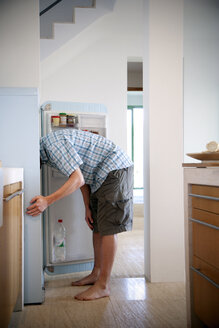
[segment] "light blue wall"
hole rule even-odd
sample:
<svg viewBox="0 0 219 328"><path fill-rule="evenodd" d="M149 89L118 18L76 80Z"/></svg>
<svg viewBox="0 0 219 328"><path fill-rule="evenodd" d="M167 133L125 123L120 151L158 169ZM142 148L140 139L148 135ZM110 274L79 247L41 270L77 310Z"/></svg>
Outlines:
<svg viewBox="0 0 219 328"><path fill-rule="evenodd" d="M184 153L195 152L199 152L204 150L207 143L213 140L219 142L219 0L185 0L184 3ZM192 161L189 157L185 156L185 162Z"/></svg>
<svg viewBox="0 0 219 328"><path fill-rule="evenodd" d="M29 205L30 200L35 196L40 194L40 176L39 153L39 115L38 90L31 88L0 88L0 153L0 157L3 167L19 167L24 168L24 211ZM41 216L33 217L24 215L24 233L25 237L24 244L24 303L40 303L43 299L42 284L41 280L42 276L42 244L41 221Z"/></svg>

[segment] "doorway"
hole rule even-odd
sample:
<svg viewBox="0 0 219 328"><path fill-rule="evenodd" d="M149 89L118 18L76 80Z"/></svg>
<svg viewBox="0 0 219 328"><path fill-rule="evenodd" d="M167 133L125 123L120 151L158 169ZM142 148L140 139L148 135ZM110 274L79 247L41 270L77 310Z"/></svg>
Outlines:
<svg viewBox="0 0 219 328"><path fill-rule="evenodd" d="M142 204L142 216L143 214L143 154L144 150L143 143L143 123L144 119L143 100L143 65L142 60L139 59L138 61L129 59L127 65L127 150L128 154L134 163L134 204Z"/></svg>
<svg viewBox="0 0 219 328"><path fill-rule="evenodd" d="M144 277L144 219L143 176L143 99L142 76L142 62L128 61L127 70L128 75L127 98L127 153L134 163L134 192L133 190L134 209L133 230L122 234L118 234L118 241L119 245L112 273L112 277Z"/></svg>

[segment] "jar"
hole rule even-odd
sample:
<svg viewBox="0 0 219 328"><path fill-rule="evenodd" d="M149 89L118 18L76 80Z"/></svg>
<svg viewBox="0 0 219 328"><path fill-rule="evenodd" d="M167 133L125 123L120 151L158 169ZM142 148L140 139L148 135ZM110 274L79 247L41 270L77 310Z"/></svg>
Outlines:
<svg viewBox="0 0 219 328"><path fill-rule="evenodd" d="M75 123L75 116L73 115L67 115L67 124L69 127L73 127Z"/></svg>
<svg viewBox="0 0 219 328"><path fill-rule="evenodd" d="M75 116L75 121L74 128L76 129L80 128L79 127L78 115Z"/></svg>
<svg viewBox="0 0 219 328"><path fill-rule="evenodd" d="M52 116L51 118L52 120L52 124L54 127L59 126L60 120L60 116Z"/></svg>
<svg viewBox="0 0 219 328"><path fill-rule="evenodd" d="M66 113L59 113L60 119L60 126L65 127L66 127L67 121L67 117Z"/></svg>

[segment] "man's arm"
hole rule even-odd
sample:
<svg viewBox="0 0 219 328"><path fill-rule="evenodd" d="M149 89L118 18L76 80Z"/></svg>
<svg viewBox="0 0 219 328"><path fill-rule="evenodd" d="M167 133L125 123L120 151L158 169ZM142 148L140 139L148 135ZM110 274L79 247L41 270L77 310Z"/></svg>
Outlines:
<svg viewBox="0 0 219 328"><path fill-rule="evenodd" d="M85 209L90 208L90 189L89 185L85 184L81 187L80 188L80 189L82 193L83 198L85 207Z"/></svg>
<svg viewBox="0 0 219 328"><path fill-rule="evenodd" d="M48 206L60 199L64 198L64 197L69 195L79 188L83 186L84 184L84 179L81 170L78 168L71 174L69 178L63 185L63 186L53 193L45 197L40 195L39 196L35 196L30 202L31 203L35 203L28 207L26 212L27 214L32 216L36 216L43 212Z"/></svg>
<svg viewBox="0 0 219 328"><path fill-rule="evenodd" d="M84 202L85 208L85 219L90 229L93 230L93 224L92 226L93 221L91 212L90 207L90 189L89 185L85 184L80 188L81 190Z"/></svg>

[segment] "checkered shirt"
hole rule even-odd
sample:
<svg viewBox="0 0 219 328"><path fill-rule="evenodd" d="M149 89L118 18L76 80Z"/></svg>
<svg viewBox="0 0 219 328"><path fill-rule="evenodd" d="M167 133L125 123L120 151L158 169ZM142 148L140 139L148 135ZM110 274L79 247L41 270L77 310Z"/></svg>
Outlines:
<svg viewBox="0 0 219 328"><path fill-rule="evenodd" d="M73 129L66 129L62 130L58 130L49 134L46 136L41 138L40 143L40 154L42 163L46 163L62 172L64 175L68 177L79 167L85 179L85 183L91 186L91 192L95 192L102 184L110 171L125 168L133 165L132 161L129 158L122 150L111 141L99 135L84 131Z"/></svg>

